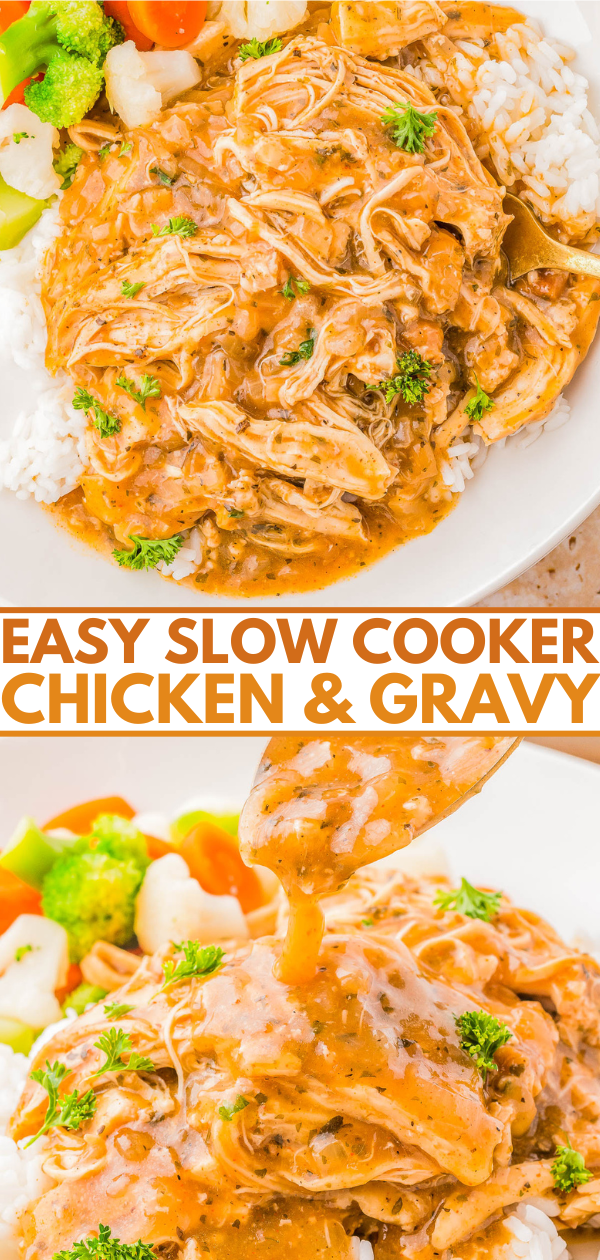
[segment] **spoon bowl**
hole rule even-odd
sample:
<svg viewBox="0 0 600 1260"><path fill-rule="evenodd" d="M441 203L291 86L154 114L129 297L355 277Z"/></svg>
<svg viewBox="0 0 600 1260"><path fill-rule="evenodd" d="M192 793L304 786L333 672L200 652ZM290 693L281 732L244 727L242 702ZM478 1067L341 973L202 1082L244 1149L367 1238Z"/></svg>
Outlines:
<svg viewBox="0 0 600 1260"><path fill-rule="evenodd" d="M600 257L584 250L561 244L548 233L527 205L519 198L512 194L506 194L503 201L504 211L513 217L505 232L502 244L502 252L508 265L509 281L513 282L531 270L548 269L561 270L600 278Z"/></svg>

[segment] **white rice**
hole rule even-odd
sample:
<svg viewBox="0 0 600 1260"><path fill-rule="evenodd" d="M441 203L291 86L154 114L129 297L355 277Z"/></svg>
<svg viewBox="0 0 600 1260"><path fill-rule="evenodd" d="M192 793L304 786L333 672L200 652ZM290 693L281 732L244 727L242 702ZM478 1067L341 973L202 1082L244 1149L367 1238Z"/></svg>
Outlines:
<svg viewBox="0 0 600 1260"><path fill-rule="evenodd" d="M37 224L17 247L0 253L0 344L7 373L14 377L14 365L21 371L20 389L24 395L33 394L35 401L30 409L19 412L12 431L0 444L0 487L12 490L21 500L33 495L39 502L52 503L75 487L85 464L84 435L87 423L85 413L74 410L71 405L74 389L71 379L63 371L53 379L45 368L44 357L47 340L46 325L40 297L40 268L47 249L59 231L58 202L45 210Z"/></svg>
<svg viewBox="0 0 600 1260"><path fill-rule="evenodd" d="M47 1139L41 1138L31 1147L24 1149L24 1141L16 1144L6 1133L9 1119L16 1106L29 1071L29 1060L25 1055L15 1053L6 1045L0 1043L0 1260L15 1260L18 1255L18 1246L15 1230L18 1215L30 1201L40 1196L52 1183L41 1170Z"/></svg>
<svg viewBox="0 0 600 1260"><path fill-rule="evenodd" d="M521 1203L514 1212L504 1220L504 1226L512 1236L511 1242L502 1247L496 1260L569 1260L570 1254L564 1241L560 1236L550 1214L558 1213L558 1206L541 1199L538 1205L531 1201Z"/></svg>
<svg viewBox="0 0 600 1260"><path fill-rule="evenodd" d="M571 233L586 234L600 214L600 133L588 106L588 81L569 66L575 55L571 48L545 37L536 23L531 19L495 36L484 46L483 40L458 41L453 75L444 75L433 51L412 70L452 104L463 105L476 138L479 158L491 157L501 182L529 200L544 221L568 226Z"/></svg>
<svg viewBox="0 0 600 1260"><path fill-rule="evenodd" d="M600 214L600 134L588 107L588 81L570 68L573 51L545 37L531 19L495 36L484 49L483 40L457 41L453 78L442 72L431 54L410 70L446 96L451 105L464 108L477 135L479 157L492 157L500 178L527 198L546 221L568 226L570 232L586 232ZM50 504L75 487L87 461L84 442L86 415L71 408L73 384L64 372L51 379L45 368L46 327L40 297L40 268L47 247L59 230L57 201L17 248L0 253L0 341L8 376L14 379L14 365L23 373L23 392L32 392L36 402L19 413L11 433L0 441L0 487L13 491L20 498L33 497ZM442 469L444 484L459 494L486 458L488 448L469 428L453 443ZM193 574L200 565L206 540L199 528L184 533L184 545L171 565L159 564L159 572L177 582ZM561 395L549 418L525 427L507 441L524 448L568 420L571 408Z"/></svg>
<svg viewBox="0 0 600 1260"><path fill-rule="evenodd" d="M184 533L185 542L172 563L168 565L163 561L158 564L156 569L164 575L171 578L175 581L179 581L193 574L201 564L203 556L203 535L198 527Z"/></svg>

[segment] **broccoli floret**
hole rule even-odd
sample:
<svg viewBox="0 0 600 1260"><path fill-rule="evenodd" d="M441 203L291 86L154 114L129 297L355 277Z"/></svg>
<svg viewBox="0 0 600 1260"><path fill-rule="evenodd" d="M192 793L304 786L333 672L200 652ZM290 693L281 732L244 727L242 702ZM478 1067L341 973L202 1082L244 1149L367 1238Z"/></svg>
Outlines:
<svg viewBox="0 0 600 1260"><path fill-rule="evenodd" d="M83 155L83 149L73 143L68 143L63 150L62 148L58 153L53 163L54 170L62 179L61 189L64 190L70 187L73 181L79 163Z"/></svg>
<svg viewBox="0 0 600 1260"><path fill-rule="evenodd" d="M132 822L118 815L101 815L94 821L91 834L96 843L96 851L105 853L118 860L134 860L144 872L149 863L146 841Z"/></svg>
<svg viewBox="0 0 600 1260"><path fill-rule="evenodd" d="M96 821L91 835L78 840L67 853L60 856L44 879L42 890L42 907L45 915L62 924L68 934L71 960L78 963L99 939L118 945L126 945L133 935L135 900L149 862L144 839L128 821L119 817L103 816Z"/></svg>
<svg viewBox="0 0 600 1260"><path fill-rule="evenodd" d="M102 69L82 57L59 51L52 59L41 82L34 82L25 89L25 103L42 121L50 123L56 127L67 127L81 120L92 107L102 90L103 80Z"/></svg>
<svg viewBox="0 0 600 1260"><path fill-rule="evenodd" d="M103 64L110 48L125 39L121 25L106 16L97 0L33 0L26 14L8 27L0 39L0 90L3 101L19 83L45 69L44 79L25 88L25 103L41 118L59 128L69 126L80 121L98 98L103 86Z"/></svg>

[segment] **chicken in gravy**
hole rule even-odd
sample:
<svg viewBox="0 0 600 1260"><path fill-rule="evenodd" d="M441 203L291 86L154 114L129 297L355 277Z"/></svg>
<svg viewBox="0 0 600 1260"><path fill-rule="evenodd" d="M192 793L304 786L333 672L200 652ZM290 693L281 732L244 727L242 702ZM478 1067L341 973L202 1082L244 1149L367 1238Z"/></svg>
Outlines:
<svg viewBox="0 0 600 1260"><path fill-rule="evenodd" d="M599 313L600 281L536 272L509 288L501 261L504 190L475 154L473 124L458 108L440 104L428 86L408 70L419 50L449 61L456 15L430 0L401 5L373 5L363 22L361 4L316 5L300 32L282 38L280 51L242 62L227 36L207 46L203 82L149 126L128 132L93 118L71 131L87 152L61 205L62 231L48 254L42 294L49 332L47 363L51 372L66 369L87 405L86 464L78 486L55 509L68 527L126 563L136 540L193 540L198 562L188 584L205 591L244 596L308 590L356 572L399 543L431 530L453 506L450 447L470 427L488 445L547 415L591 343ZM403 145L392 120L409 106L428 120L424 132ZM462 5L474 29L519 16L487 5ZM391 9L403 10L388 29Z"/></svg>
<svg viewBox="0 0 600 1260"><path fill-rule="evenodd" d="M285 816L292 836L289 784L302 775L307 786L305 818L316 818L319 799L328 819L321 850L310 840L325 924L316 970L301 982L284 980L279 972L286 913L275 936L226 945L199 974L170 978L178 952L144 958L105 1012L101 1003L57 1033L37 1057L69 1067L68 1090L95 1091L96 1113L75 1131L55 1126L44 1140L43 1163L50 1187L20 1215L24 1260L45 1260L105 1226L123 1243L142 1242L160 1256L304 1260L309 1247L325 1260L355 1260L360 1238L372 1243L376 1260L499 1257L512 1236L503 1223L512 1206L529 1198L546 1205L561 1229L583 1226L600 1210L600 1135L598 1088L600 1065L600 973L596 961L566 946L541 918L499 894L479 894L488 909L462 913L444 877L412 880L394 866L354 869L365 857L370 822L378 823L386 790L394 846L425 821L426 805L439 814L477 786L510 750L506 741L420 739L397 747L374 736L330 747L329 768L322 739L294 747L275 740L256 789L263 809L250 802L244 824L246 848L251 847L251 826L266 813L266 782L275 816ZM45 1113L47 1093L31 1078L12 1119L11 1133L18 1140L37 1133ZM504 1031L484 1070L465 1043L461 1021L477 1016ZM267 844L287 888L308 887L301 840L280 851L273 836ZM570 1146L585 1163L586 1175L568 1187L553 1172L557 1148ZM102 1038L127 1033L132 1054L108 1068ZM352 810L359 838L353 863L335 842ZM370 796L359 821L355 803L375 784L379 805ZM461 760L460 743L472 744Z"/></svg>

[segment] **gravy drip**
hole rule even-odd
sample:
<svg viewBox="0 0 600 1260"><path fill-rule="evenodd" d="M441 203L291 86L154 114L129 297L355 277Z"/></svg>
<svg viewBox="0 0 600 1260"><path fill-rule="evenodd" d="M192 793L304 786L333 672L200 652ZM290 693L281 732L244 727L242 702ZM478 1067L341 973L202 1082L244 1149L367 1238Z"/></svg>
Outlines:
<svg viewBox="0 0 600 1260"><path fill-rule="evenodd" d="M301 736L276 737L270 741L258 771L256 784L243 811L240 824L240 849L246 861L266 866L278 876L291 902L288 930L278 974L289 983L300 983L314 975L324 924L319 899L341 889L355 870L402 848L457 807L483 784L520 742L506 737L424 737L370 734L358 736L334 735L322 740Z"/></svg>

